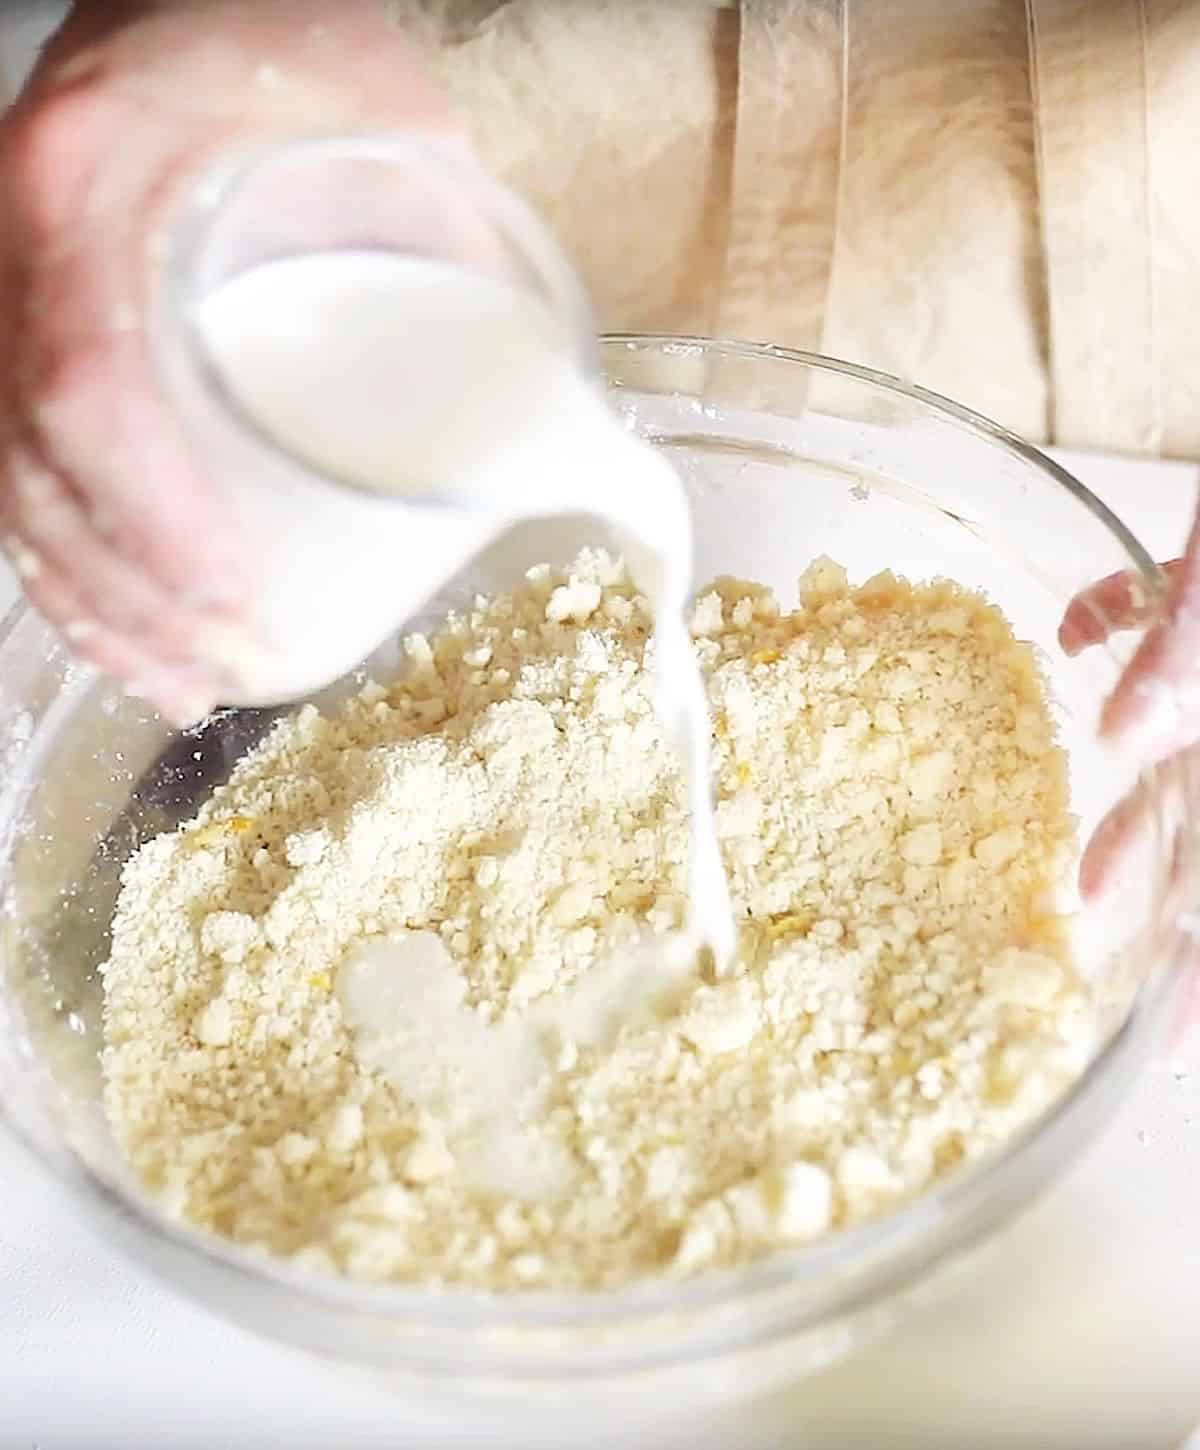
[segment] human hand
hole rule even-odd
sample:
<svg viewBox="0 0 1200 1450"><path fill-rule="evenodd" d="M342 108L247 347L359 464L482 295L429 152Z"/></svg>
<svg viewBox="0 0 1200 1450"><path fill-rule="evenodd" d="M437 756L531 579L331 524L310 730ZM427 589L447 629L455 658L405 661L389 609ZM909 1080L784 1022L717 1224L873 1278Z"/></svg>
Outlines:
<svg viewBox="0 0 1200 1450"><path fill-rule="evenodd" d="M1102 642L1121 630L1147 625L1147 631L1102 710L1099 724L1100 738L1129 752L1139 767L1152 767L1172 759L1200 743L1200 514L1188 539L1184 556L1163 565L1165 595L1156 598L1132 573L1117 573L1089 587L1070 602L1059 628L1059 644L1069 656ZM1104 889L1148 809L1150 785L1145 783L1101 821L1084 853L1080 869L1080 889L1085 898L1097 896Z"/></svg>
<svg viewBox="0 0 1200 1450"><path fill-rule="evenodd" d="M411 129L456 139L458 127L404 37L385 20L377 0L173 0L85 0L51 43L18 103L0 125L0 183L7 203L0 245L0 297L9 349L0 389L0 538L31 602L60 630L75 653L107 671L180 723L189 723L219 703L228 687L219 646L247 630L255 584L254 561L234 524L225 481L208 473L190 450L159 387L146 326L167 229L190 184L228 147L322 132Z"/></svg>
<svg viewBox="0 0 1200 1450"><path fill-rule="evenodd" d="M1139 767L1166 765L1166 770L1148 776L1101 821L1084 851L1078 876L1084 900L1101 895L1138 833L1162 806L1162 791L1200 774L1200 515L1198 511L1183 557L1162 565L1166 594L1154 595L1130 573L1117 573L1091 586L1071 601L1059 627L1059 643L1072 656L1124 629L1147 626L1146 633L1103 708L1100 721L1100 738L1130 751ZM1175 1043L1200 1023L1200 971L1193 968L1180 981L1172 1038Z"/></svg>

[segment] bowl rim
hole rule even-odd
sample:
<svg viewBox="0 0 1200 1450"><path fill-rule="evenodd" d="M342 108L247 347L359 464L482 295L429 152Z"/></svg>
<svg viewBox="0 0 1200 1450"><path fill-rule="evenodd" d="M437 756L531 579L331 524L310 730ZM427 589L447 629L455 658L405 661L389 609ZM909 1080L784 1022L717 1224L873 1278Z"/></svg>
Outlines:
<svg viewBox="0 0 1200 1450"><path fill-rule="evenodd" d="M244 1287L295 1292L316 1309L353 1312L358 1317L424 1322L433 1332L492 1333L599 1331L650 1318L746 1308L751 1299L823 1285L837 1285L828 1303L799 1305L788 1327L835 1319L863 1303L897 1291L926 1270L912 1256L932 1244L937 1250L935 1263L951 1258L1017 1214L1037 1192L1015 1194L1001 1191L1039 1148L1057 1154L1058 1165L1082 1151L1103 1120L1069 1144L1061 1142L1067 1124L1093 1100L1114 1092L1110 1079L1120 1067L1126 1077L1140 1064L1172 998L1180 953L1159 962L1138 989L1128 1015L1062 1095L1002 1146L882 1217L826 1236L808 1246L775 1252L748 1264L681 1280L659 1275L606 1291L487 1293L465 1289L363 1284L309 1271L166 1218L147 1196L131 1194L73 1153L48 1154L13 1120L0 1099L0 1122L35 1159L65 1183L103 1201L111 1213L170 1249L241 1278ZM1159 589L1163 574L1129 528L1066 468L1003 426L928 389L861 365L777 345L686 335L621 332L600 337L603 354L613 347L672 356L738 357L832 373L910 400L1003 448L1060 485L1107 527L1150 587ZM33 609L18 601L0 622L0 649ZM680 1333L678 1354L669 1345L657 1358L639 1347L639 1365L669 1364L691 1354ZM587 1376L576 1363L566 1374ZM757 1337L745 1326L744 1341Z"/></svg>
<svg viewBox="0 0 1200 1450"><path fill-rule="evenodd" d="M1013 456L1047 474L1108 528L1153 589L1161 588L1164 577L1157 563L1124 522L1066 467L1007 427L941 393L877 369L824 354L779 345L733 339L726 340L700 334L613 332L600 335L601 350L619 346L627 351L657 351L669 356L701 356L714 353L748 360L773 360L803 364L814 370L848 378L887 393L899 395L941 414L967 431L981 434Z"/></svg>

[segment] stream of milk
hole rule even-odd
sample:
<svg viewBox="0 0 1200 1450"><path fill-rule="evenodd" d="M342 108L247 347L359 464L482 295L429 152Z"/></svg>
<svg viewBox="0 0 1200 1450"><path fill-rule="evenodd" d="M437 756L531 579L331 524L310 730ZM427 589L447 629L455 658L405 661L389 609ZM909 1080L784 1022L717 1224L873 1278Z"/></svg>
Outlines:
<svg viewBox="0 0 1200 1450"><path fill-rule="evenodd" d="M375 622L374 644L427 601L430 578L448 579L479 549L481 517L500 527L524 518L583 513L603 518L619 537L631 575L655 607L656 704L686 770L691 814L690 931L723 964L734 952L734 926L711 803L708 706L684 617L691 585L692 541L690 510L682 482L658 453L625 430L578 366L569 340L537 298L449 265L374 251L301 255L260 265L223 285L196 308L192 321L231 401L262 433L313 468L357 491L411 502L390 516L395 533L388 616ZM331 577L327 586L329 631L361 638L363 620L338 615L363 607ZM336 559L338 539L329 538L329 558Z"/></svg>

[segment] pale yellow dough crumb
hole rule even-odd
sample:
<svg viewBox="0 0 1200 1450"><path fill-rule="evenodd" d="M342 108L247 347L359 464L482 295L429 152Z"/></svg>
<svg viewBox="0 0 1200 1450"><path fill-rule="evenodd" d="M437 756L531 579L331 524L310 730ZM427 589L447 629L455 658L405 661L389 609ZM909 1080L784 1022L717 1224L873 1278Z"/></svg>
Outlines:
<svg viewBox="0 0 1200 1450"><path fill-rule="evenodd" d="M1064 770L1036 664L995 609L948 582L915 587L885 575L855 590L828 560L809 570L791 615L759 586L723 579L698 598L693 631L712 706L718 827L741 932L738 961L719 981L685 974L670 999L601 1035L544 1032L525 1144L562 1169L523 1195L481 1186L455 1094L417 1103L398 1082L359 1063L337 988L345 962L363 940L436 932L478 1033L509 1033L576 999L596 967L652 932L666 944L684 920L688 839L683 784L655 717L646 665L652 615L617 563L588 552L568 570L536 569L513 595L480 601L434 637L410 639L406 674L391 690L372 683L328 717L307 706L274 730L189 826L148 843L126 867L106 970L106 1105L119 1141L141 1178L173 1213L250 1245L361 1278L516 1290L615 1286L647 1274L689 1274L750 1259L885 1212L1002 1141L1049 1103L1079 1070L1090 1046L1091 1012L1049 901L1073 859Z"/></svg>

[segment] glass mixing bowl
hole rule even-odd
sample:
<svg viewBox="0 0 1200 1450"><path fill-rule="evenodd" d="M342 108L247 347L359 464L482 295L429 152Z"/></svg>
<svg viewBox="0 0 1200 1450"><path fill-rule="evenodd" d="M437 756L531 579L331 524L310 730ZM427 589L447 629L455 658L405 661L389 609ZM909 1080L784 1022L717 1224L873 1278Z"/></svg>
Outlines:
<svg viewBox="0 0 1200 1450"><path fill-rule="evenodd" d="M4 896L0 1007L0 1114L40 1168L56 1177L84 1217L169 1284L251 1329L427 1395L561 1404L599 1424L665 1404L695 1409L822 1366L899 1313L905 1303L996 1232L1058 1174L1103 1124L1157 1035L1187 939L1180 919L1197 892L1197 860L1186 826L1196 789L1180 765L1162 768L1151 782L1151 826L1107 901L1077 916L1080 959L1104 995L1105 1037L1086 1073L1055 1107L1001 1152L884 1219L737 1271L589 1296L493 1296L361 1287L312 1276L167 1221L126 1173L99 1108L100 966L121 865L138 843L189 815L270 722L266 712L224 712L182 736L102 679L73 665L42 620L18 607L0 637L0 735L7 764L0 806L0 865ZM945 575L985 591L1041 653L1070 751L1075 805L1085 832L1133 781L1095 742L1094 720L1121 662L1107 647L1068 660L1056 644L1056 627L1068 598L1085 583L1119 569L1133 570L1153 593L1158 573L1130 531L1063 469L1003 430L957 406L873 372L783 350L685 339L616 337L602 349L615 408L669 456L686 478L694 505L699 580L727 572L766 581L789 603L799 574L816 554L832 555L858 580L887 567L917 579ZM538 559L566 557L598 533L586 519L524 525L476 559L428 609L430 619L479 592L506 586ZM394 645L370 663L376 676L395 666Z"/></svg>

